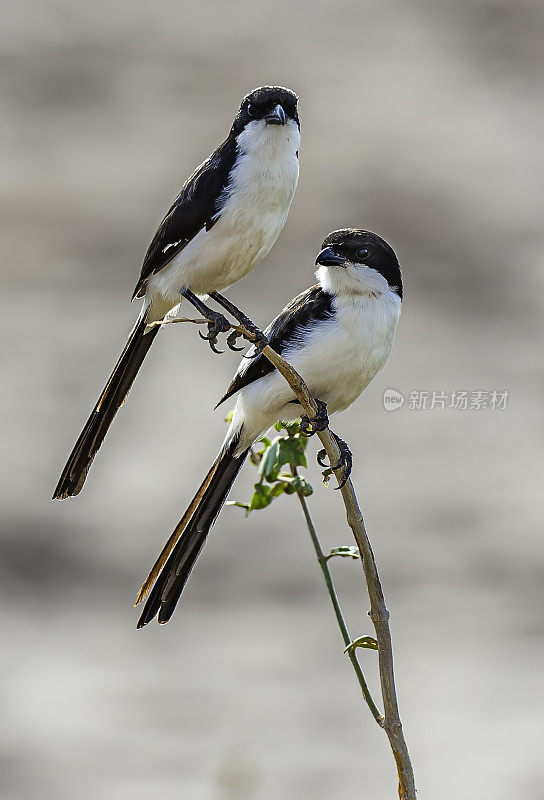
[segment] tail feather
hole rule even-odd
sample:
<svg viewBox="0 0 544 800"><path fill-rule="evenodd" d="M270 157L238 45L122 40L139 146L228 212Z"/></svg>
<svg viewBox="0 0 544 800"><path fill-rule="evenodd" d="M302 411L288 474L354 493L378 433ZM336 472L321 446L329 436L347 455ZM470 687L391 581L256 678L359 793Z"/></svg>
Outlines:
<svg viewBox="0 0 544 800"><path fill-rule="evenodd" d="M139 593L137 603L145 596L154 579L156 579L138 622L137 628L145 627L156 615L160 624L166 623L172 615L185 585L210 531L227 497L233 483L247 456L247 450L238 456L233 455L236 445L236 440L218 456L196 494L186 513L165 546L150 574Z"/></svg>
<svg viewBox="0 0 544 800"><path fill-rule="evenodd" d="M53 495L53 499L63 499L80 493L91 465L117 412L123 403L160 327L156 326L146 331L146 323L143 316L135 326L123 351L110 377L76 443L65 466Z"/></svg>
<svg viewBox="0 0 544 800"><path fill-rule="evenodd" d="M134 605L137 606L145 599L169 556L196 510L217 468L217 459L210 469L182 518L163 548L148 576L139 591Z"/></svg>

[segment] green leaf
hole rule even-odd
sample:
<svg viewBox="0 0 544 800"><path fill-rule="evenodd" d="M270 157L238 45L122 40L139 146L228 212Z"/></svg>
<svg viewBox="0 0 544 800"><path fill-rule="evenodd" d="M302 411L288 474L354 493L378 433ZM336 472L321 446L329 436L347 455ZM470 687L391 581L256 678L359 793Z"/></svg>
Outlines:
<svg viewBox="0 0 544 800"><path fill-rule="evenodd" d="M267 437L262 437L258 442L263 445L262 450L257 450L254 445L250 449L249 460L254 466L259 467L263 457L267 450L270 446L271 442Z"/></svg>
<svg viewBox="0 0 544 800"><path fill-rule="evenodd" d="M367 649L378 650L378 645L377 640L370 636L362 636L353 641L345 648L344 653L346 653L359 647Z"/></svg>
<svg viewBox="0 0 544 800"><path fill-rule="evenodd" d="M274 427L279 433L283 430L287 431L288 436L293 437L299 434L300 430L300 424L297 420L293 423L289 423L279 422L274 425ZM306 436L303 440L307 441Z"/></svg>
<svg viewBox="0 0 544 800"><path fill-rule="evenodd" d="M301 436L282 438L279 443L279 450L278 459L281 463L281 466L288 464L292 466L298 466L307 467L307 459L305 453L305 445L302 440Z"/></svg>
<svg viewBox="0 0 544 800"><path fill-rule="evenodd" d="M300 435L298 423L288 426L279 422L275 427L278 431L285 429L289 436L277 436L272 441L264 436L260 441L264 447L260 452L252 449L250 455L251 462L258 467L261 478L259 482L254 485L254 492L249 504L236 501L228 503L246 509L246 515L254 510L266 508L277 497L284 493L291 495L298 492L303 496L308 496L313 493L313 489L302 476L293 476L289 474L280 474L281 469L286 465L294 467L307 467L307 459L305 453L307 438Z"/></svg>
<svg viewBox="0 0 544 800"><path fill-rule="evenodd" d="M360 557L360 553L358 547L354 546L340 546L342 547L332 548L327 558L332 558L336 556L357 559Z"/></svg>
<svg viewBox="0 0 544 800"><path fill-rule="evenodd" d="M280 471L284 465L307 467L307 459L305 453L306 441L298 435L293 437L290 436L286 437L277 436L268 446L263 453L259 468L260 474L269 482L275 482L278 478Z"/></svg>
<svg viewBox="0 0 544 800"><path fill-rule="evenodd" d="M261 483L254 484L254 493L250 503L250 511L267 507L272 501L270 494L272 488Z"/></svg>
<svg viewBox="0 0 544 800"><path fill-rule="evenodd" d="M276 437L268 446L263 453L259 468L259 472L267 481L272 482L276 481L282 466L280 462L280 442L282 441L281 437Z"/></svg>

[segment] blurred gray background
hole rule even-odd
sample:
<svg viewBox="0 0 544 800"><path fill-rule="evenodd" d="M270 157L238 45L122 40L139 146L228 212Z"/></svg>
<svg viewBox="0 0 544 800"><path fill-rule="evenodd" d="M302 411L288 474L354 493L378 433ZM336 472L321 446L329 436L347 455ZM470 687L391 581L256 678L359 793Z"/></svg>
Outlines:
<svg viewBox="0 0 544 800"><path fill-rule="evenodd" d="M242 95L262 82L289 85L301 96L301 179L285 231L262 267L228 293L262 325L313 278L313 262L323 237L338 226L364 226L385 236L398 252L405 276L405 305L395 348L387 367L353 409L333 421L355 451L354 475L390 608L401 710L421 798L483 800L544 797L542 739L544 626L541 451L543 235L542 146L543 4L537 0L345 2L157 2L8 0L1 21L2 377L3 519L0 568L3 712L0 778L3 798L77 800L253 800L396 797L394 767L387 741L363 704L341 642L296 500L286 497L246 520L239 509L225 508L171 624L136 632L135 591L209 465L224 434L223 413L211 413L238 361L233 353L215 357L186 325L162 332L78 499L55 505L49 499L62 465L133 324L138 309L128 303L149 239L183 179L226 135ZM509 390L509 410L383 410L385 388L401 391ZM313 509L326 546L351 544L339 496L322 487L312 454ZM340 562L333 569L355 635L372 632L359 564ZM232 496L247 500L254 475L246 469ZM376 689L375 653L361 656Z"/></svg>

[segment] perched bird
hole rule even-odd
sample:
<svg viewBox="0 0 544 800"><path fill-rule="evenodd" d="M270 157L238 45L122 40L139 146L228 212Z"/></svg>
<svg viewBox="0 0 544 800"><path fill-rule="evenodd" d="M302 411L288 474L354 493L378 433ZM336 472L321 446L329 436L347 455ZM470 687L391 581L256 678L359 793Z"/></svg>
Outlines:
<svg viewBox="0 0 544 800"><path fill-rule="evenodd" d="M80 493L92 462L118 410L122 404L160 327L152 324L160 321L185 298L211 321L207 338L213 350L219 332L228 330L229 326L224 316L206 306L200 298L208 294L223 306L229 302L218 293L247 275L269 252L284 226L298 181L300 134L297 96L287 88L266 86L254 90L243 99L228 137L191 175L158 228L148 249L133 298L143 298L142 310L125 347L66 464L52 498L63 499ZM239 315L240 322L250 323L243 315Z"/></svg>
<svg viewBox="0 0 544 800"><path fill-rule="evenodd" d="M329 414L344 410L354 402L386 362L392 346L400 313L403 292L400 266L393 249L380 236L363 230L346 229L333 232L324 241L316 260L318 283L292 300L265 331L271 347L283 356L303 377L313 397L324 403ZM301 416L300 406L289 385L262 353L253 358L243 360L220 403L238 393L230 427L217 457L180 522L164 548L138 596L137 604L151 591L137 625L142 628L157 615L161 625L169 620L208 534L251 447L276 421L293 422Z"/></svg>

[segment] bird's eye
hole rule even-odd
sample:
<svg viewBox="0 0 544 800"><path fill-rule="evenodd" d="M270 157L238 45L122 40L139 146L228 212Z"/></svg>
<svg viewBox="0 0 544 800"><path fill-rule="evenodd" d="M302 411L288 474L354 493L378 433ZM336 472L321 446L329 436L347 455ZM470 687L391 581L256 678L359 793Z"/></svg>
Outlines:
<svg viewBox="0 0 544 800"><path fill-rule="evenodd" d="M251 103L249 103L247 108L247 112L250 117L255 117L256 115L256 111L255 106Z"/></svg>
<svg viewBox="0 0 544 800"><path fill-rule="evenodd" d="M363 260L363 259L367 258L369 254L369 250L365 248L359 249L357 254L359 258Z"/></svg>

